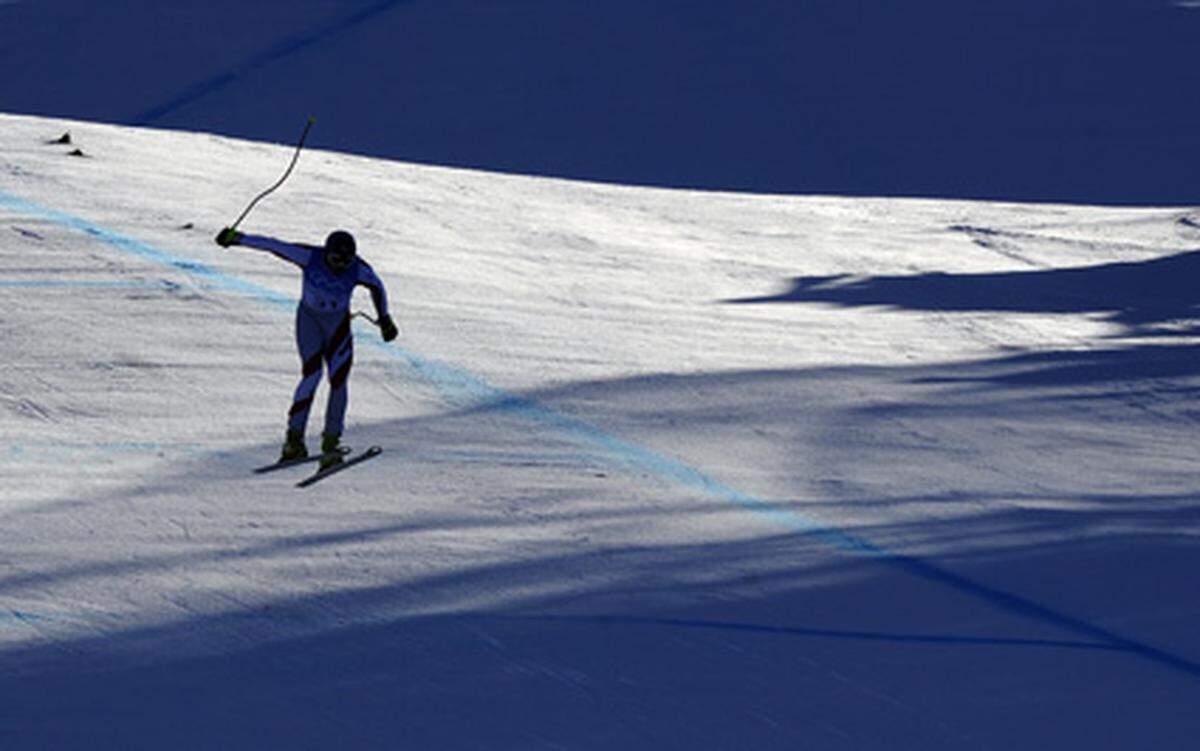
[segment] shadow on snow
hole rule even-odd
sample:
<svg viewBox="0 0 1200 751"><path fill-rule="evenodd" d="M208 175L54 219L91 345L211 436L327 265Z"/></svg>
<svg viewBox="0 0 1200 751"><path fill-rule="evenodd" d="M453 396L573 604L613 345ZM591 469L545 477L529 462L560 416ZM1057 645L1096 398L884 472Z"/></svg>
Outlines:
<svg viewBox="0 0 1200 751"><path fill-rule="evenodd" d="M186 129L286 142L308 112L321 119L311 143L324 148L428 163L623 183L777 193L950 197L1189 205L1196 202L1194 166L1199 157L1194 46L1200 14L1180 3L1079 0L994 3L937 1L900 5L835 2L667 3L479 3L431 5L400 0L366 0L327 11L304 7L282 18L274 7L246 8L242 26L255 32L231 34L224 16L131 3L119 9L57 11L19 2L0 9L16 34L9 40L16 63L39 74L6 83L5 107L15 111ZM88 66L62 45L88 45ZM150 21L161 44L143 46Z"/></svg>
<svg viewBox="0 0 1200 751"><path fill-rule="evenodd" d="M769 748L960 747L965 742L1176 746L1199 731L1200 650L1193 633L1200 499L1167 471L1134 477L1147 464L1120 460L1146 430L1164 429L1100 387L1081 415L1077 395L995 380L1000 361L913 367L810 369L652 377L570 384L520 396L570 414L603 403L605 429L670 451L753 451L798 479L767 502L870 541L881 553L867 556L832 547L819 536L770 529L698 543L670 542L672 523L734 530L754 514L605 455L604 450L526 423L509 399L428 417L362 426L362 435L390 447L378 465L319 495L294 493L242 475L273 446L225 456L222 468L160 478L129 496L93 499L72 521L125 503L127 513L201 520L189 483L260 482L264 494L253 510L214 506L230 529L205 541L166 540L166 552L37 566L0 580L0 595L85 590L111 580L144 581L197 611L169 622L107 621L68 636L32 612L19 624L43 636L2 654L0 737L5 748L249 748L269 745L375 747ZM239 600L229 582L253 580L262 565L310 591ZM231 599L216 609L202 597L206 572ZM963 390L944 376L965 367L979 376L980 388ZM1157 408L1184 414L1188 395L1165 391ZM9 516L8 525L55 524L52 513ZM1124 438L1092 435L1112 418L1123 418ZM718 471L719 481L738 482L736 462ZM305 533L285 532L295 514L304 514ZM354 515L343 514L342 492L356 495ZM680 434L703 437L692 445L672 446ZM1110 476L1080 480L1104 465Z"/></svg>

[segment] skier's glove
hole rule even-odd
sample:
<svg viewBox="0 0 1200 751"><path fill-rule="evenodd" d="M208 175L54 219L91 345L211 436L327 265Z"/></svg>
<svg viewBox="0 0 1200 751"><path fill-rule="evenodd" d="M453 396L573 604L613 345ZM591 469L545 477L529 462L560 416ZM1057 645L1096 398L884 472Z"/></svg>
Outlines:
<svg viewBox="0 0 1200 751"><path fill-rule="evenodd" d="M386 342L390 342L396 338L399 332L397 327L390 316L384 315L379 322L379 326L383 340Z"/></svg>
<svg viewBox="0 0 1200 751"><path fill-rule="evenodd" d="M232 228L226 227L219 232L215 239L218 244L226 248L230 246L239 244L243 238L243 234L238 232Z"/></svg>

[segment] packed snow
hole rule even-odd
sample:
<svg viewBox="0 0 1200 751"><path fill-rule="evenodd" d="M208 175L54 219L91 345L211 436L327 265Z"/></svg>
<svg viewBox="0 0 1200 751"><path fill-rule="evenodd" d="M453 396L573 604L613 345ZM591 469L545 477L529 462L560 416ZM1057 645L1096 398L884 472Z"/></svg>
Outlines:
<svg viewBox="0 0 1200 751"><path fill-rule="evenodd" d="M612 186L423 166L317 150L303 152L293 177L252 212L243 229L305 243L348 228L389 288L402 338L390 345L360 322L346 443L383 446L383 455L304 491L293 486L309 469L253 475L277 455L299 365L291 335L299 272L262 251L218 248L212 237L285 168L293 148L212 136L3 114L0 118L0 332L10 355L0 365L0 748L1186 748L1200 730L1200 619L1196 293L1200 216L1190 211L929 200L762 196Z"/></svg>

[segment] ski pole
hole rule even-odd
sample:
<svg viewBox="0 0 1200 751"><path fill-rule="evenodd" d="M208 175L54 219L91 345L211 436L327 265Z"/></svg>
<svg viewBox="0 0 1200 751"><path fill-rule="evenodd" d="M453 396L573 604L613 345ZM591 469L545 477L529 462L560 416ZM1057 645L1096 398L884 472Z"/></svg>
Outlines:
<svg viewBox="0 0 1200 751"><path fill-rule="evenodd" d="M310 116L302 133L291 161L283 175L277 182L254 198L233 224L230 228L235 230L259 201L280 187L283 183L289 177L297 162L305 140L315 121L315 117Z"/></svg>
<svg viewBox="0 0 1200 751"><path fill-rule="evenodd" d="M381 324L383 322L374 318L365 312L361 311L357 311L352 314L351 318L361 317L377 327L382 328ZM397 334L400 332L397 326Z"/></svg>

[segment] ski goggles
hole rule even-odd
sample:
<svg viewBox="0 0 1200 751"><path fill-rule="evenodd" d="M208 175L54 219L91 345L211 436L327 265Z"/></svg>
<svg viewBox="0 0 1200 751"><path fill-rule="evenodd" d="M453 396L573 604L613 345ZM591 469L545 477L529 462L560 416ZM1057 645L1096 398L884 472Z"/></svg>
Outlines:
<svg viewBox="0 0 1200 751"><path fill-rule="evenodd" d="M340 271L348 268L353 263L355 256L354 252L338 248L326 251L326 262L332 269Z"/></svg>

